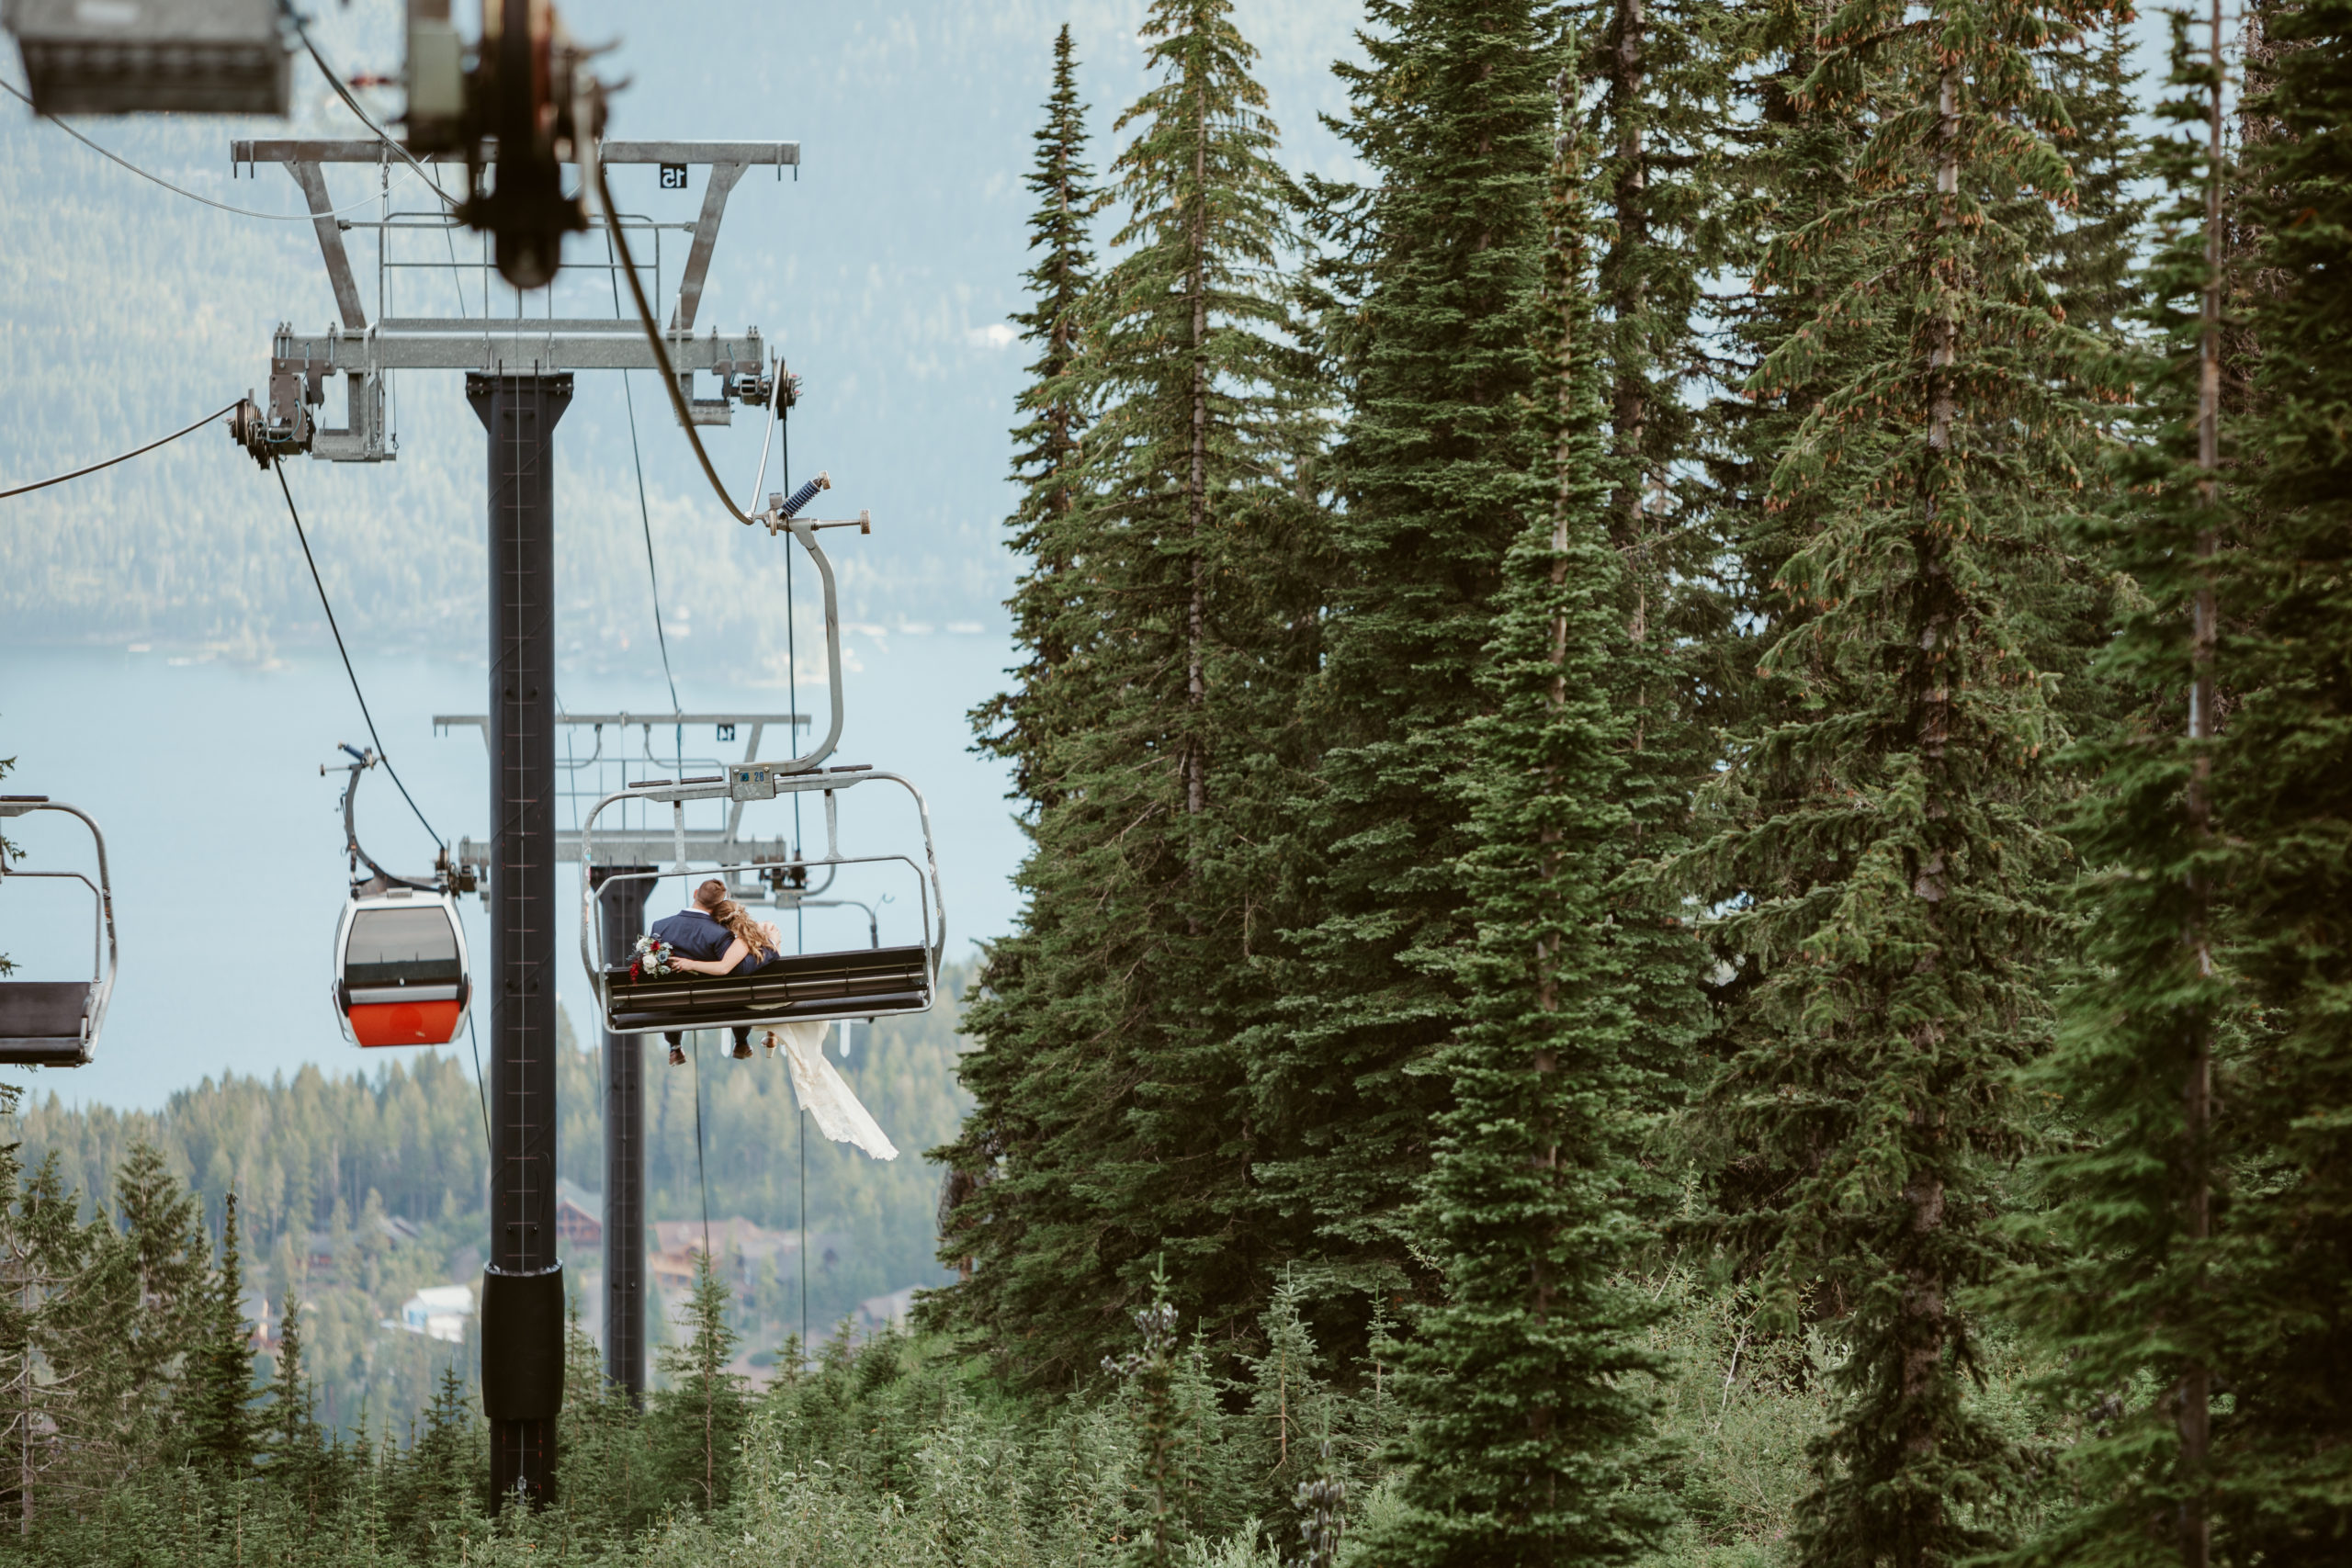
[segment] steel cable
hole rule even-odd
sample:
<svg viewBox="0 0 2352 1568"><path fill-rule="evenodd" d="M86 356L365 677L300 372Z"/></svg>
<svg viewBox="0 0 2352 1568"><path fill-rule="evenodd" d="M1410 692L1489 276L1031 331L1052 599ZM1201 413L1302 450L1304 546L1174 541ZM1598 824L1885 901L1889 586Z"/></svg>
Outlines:
<svg viewBox="0 0 2352 1568"><path fill-rule="evenodd" d="M654 549L650 528L650 513L645 488L639 434L634 413L633 392L628 370L622 373L640 516L657 636L667 685L673 699L673 714L682 711L666 643L666 632L662 616ZM613 276L611 282L616 320L621 319L618 279ZM608 260L612 259L612 214L606 211ZM676 739L683 770L682 733Z"/></svg>
<svg viewBox="0 0 2352 1568"><path fill-rule="evenodd" d="M86 147L134 175L173 193L232 215L275 221L312 221L321 217L334 217L358 209L379 199L382 192L322 214L266 212L232 206L185 188L134 164L88 138L58 117L34 112ZM32 108L30 96L9 83L0 79L0 88Z"/></svg>
<svg viewBox="0 0 2352 1568"><path fill-rule="evenodd" d="M709 486L731 517L748 525L754 525L755 518L738 507L716 472L716 468L695 427L689 407L682 391L667 347L639 279L626 237L615 216L616 209L594 138L583 137L579 143L591 166L589 183L595 190L606 220L606 232L618 253L641 326L652 348L665 389ZM775 417L774 398L771 394L771 420Z"/></svg>
<svg viewBox="0 0 2352 1568"><path fill-rule="evenodd" d="M413 798L384 750L340 632L304 529L283 472L283 460L274 458L271 466L279 481L311 573L346 673L379 760L423 827L439 850L444 842Z"/></svg>
<svg viewBox="0 0 2352 1568"><path fill-rule="evenodd" d="M239 403L232 402L182 429L132 450L70 472L0 491L0 500L28 493L87 475L125 461L178 439L234 411Z"/></svg>
<svg viewBox="0 0 2352 1568"><path fill-rule="evenodd" d="M307 27L298 15L293 19L297 33L310 56L338 96L369 131L382 143L419 174L427 175L427 183L446 205L454 208L458 205L431 179L423 164L369 116L340 77L327 63L308 32Z"/></svg>

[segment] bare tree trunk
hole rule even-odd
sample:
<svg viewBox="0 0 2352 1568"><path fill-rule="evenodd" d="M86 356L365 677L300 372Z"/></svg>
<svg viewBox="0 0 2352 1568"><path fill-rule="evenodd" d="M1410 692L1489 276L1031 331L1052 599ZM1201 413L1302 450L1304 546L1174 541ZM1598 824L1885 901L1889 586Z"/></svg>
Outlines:
<svg viewBox="0 0 2352 1568"><path fill-rule="evenodd" d="M1646 304L1646 281L1639 264L1650 243L1646 186L1646 139L1642 97L1645 87L1645 16L1643 0L1617 0L1617 40L1613 51L1611 96L1620 130L1619 166L1612 197L1617 223L1616 251L1635 260L1634 274L1611 302L1616 318L1619 366L1612 394L1612 426L1623 480L1611 502L1619 520L1622 546L1638 568L1642 549L1648 354L1633 352L1627 323L1639 323ZM1637 609L1634 637L1639 641L1641 611Z"/></svg>
<svg viewBox="0 0 2352 1568"><path fill-rule="evenodd" d="M1952 375L1958 346L1957 302L1951 294L1958 280L1939 270L1930 282L1937 292L1929 331L1928 449L1929 480L1917 550L1928 606L1919 646L1928 663L1917 734L1921 761L1928 775L1929 821L1945 818L1940 773L1951 732L1951 673L1948 664L1958 625L1939 515L1941 468L1951 454L1958 411ZM1949 1336L1948 1303L1939 1268L1920 1264L1906 1271L1901 1312L1908 1321L1901 1385L1911 1409L1921 1409L1938 1376ZM1937 234L1945 236L1957 223L1960 77L1956 66L1946 65L1939 79L1934 173ZM1939 1176L1919 1175L1905 1190L1913 1235L1927 1239L1941 1229L1947 1195ZM1930 845L1915 880L1914 894L1928 904L1930 925L1937 923L1948 888L1949 868L1942 849ZM1919 1420L1903 1440L1905 1454L1923 1460L1939 1446L1933 1427ZM1940 1115L1931 1109L1915 1112L1915 1124L1925 1124L1930 1145L1940 1143ZM1923 1027L1916 1043L1925 1051L1938 1043L1933 1024Z"/></svg>
<svg viewBox="0 0 2352 1568"><path fill-rule="evenodd" d="M1196 816L1205 808L1204 713L1205 702L1204 646L1204 552L1207 541L1206 454L1208 409L1207 331L1204 274L1206 237L1205 160L1208 127L1204 88L1196 88L1194 192L1191 224L1188 287L1192 307L1191 454L1187 486L1190 581L1187 623L1189 734L1183 750L1186 811Z"/></svg>
<svg viewBox="0 0 2352 1568"><path fill-rule="evenodd" d="M2200 299L2198 422L2199 495L2206 514L2195 545L2199 573L2192 603L2188 738L2195 750L2185 802L2193 842L2202 845L2211 834L2210 761L2202 747L2213 733L2218 606L2211 563L2218 552L2219 412L2222 391L2222 153L2224 83L2222 0L2211 0L2209 16L2211 75L2209 104L2209 160L2205 232L2206 276ZM2183 1503L2177 1527L2183 1568L2207 1568L2211 1552L2211 1520L2204 1493L2211 1442L2211 1370L2194 1359L2181 1379L2177 1396L2181 1471L2191 1490ZM2211 1117L2211 1033L2201 1009L2189 1013L2189 1060L2184 1089L2184 1133L2187 1184L2185 1227L2191 1248L2199 1250L2211 1235L2211 1185L2208 1160ZM2189 927L2186 935L2199 978L2213 973L2210 931L2210 892L2200 870L2191 870Z"/></svg>

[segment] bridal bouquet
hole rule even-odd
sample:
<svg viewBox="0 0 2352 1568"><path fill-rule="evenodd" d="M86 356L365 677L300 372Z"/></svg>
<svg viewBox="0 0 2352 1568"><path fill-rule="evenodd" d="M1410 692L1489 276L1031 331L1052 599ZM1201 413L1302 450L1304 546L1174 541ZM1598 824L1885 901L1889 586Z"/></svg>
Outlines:
<svg viewBox="0 0 2352 1568"><path fill-rule="evenodd" d="M662 976L674 972L672 966L673 950L667 942L650 935L639 937L635 946L635 954L629 965L629 976L633 982L641 980L648 975Z"/></svg>

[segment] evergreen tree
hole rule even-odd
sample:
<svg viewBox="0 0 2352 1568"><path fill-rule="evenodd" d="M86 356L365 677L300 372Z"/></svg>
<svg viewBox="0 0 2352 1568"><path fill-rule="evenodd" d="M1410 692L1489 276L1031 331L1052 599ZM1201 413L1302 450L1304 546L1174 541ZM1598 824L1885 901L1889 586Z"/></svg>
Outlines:
<svg viewBox="0 0 2352 1568"><path fill-rule="evenodd" d="M2104 673L2143 699L2130 724L2080 751L2103 785L2086 799L2075 829L2086 862L2103 870L2090 885L2092 973L2068 998L2057 1047L2034 1081L2064 1111L2065 1140L2044 1162L2043 1175L2055 1197L2053 1258L2016 1291L2015 1303L2058 1352L2055 1389L2092 1424L2066 1458L2085 1504L2052 1519L2028 1556L2040 1562L2143 1562L2152 1545L2201 1565L2211 1547L2204 1467L2185 1451L2209 1418L2218 1308L2200 1219L2216 1198L2214 1146L2192 1123L2211 1083L2215 1049L2243 1010L2218 954L2222 940L2213 895L2228 879L2229 858L2211 833L2211 738L2190 733L2215 706L2216 549L2234 525L2206 439L2218 439L2222 305L2221 197L2230 171L2215 160L2222 122L2217 61L2192 58L2182 16L2176 14L2174 85L2184 90L2163 107L2189 135L2156 143L2154 164L2175 195L2143 288L2149 345L2137 367L2136 424L2116 464L2120 501L2091 539L2115 569L2130 574L2141 596L2103 654Z"/></svg>
<svg viewBox="0 0 2352 1568"><path fill-rule="evenodd" d="M2189 1258L2203 1254L2213 1402L2210 1461L2198 1464L2199 1433L2183 1425L2182 1465L2211 1497L2215 1562L2313 1565L2343 1556L2352 1476L2352 1032L2346 1032L2352 963L2341 932L2352 870L2352 789L2342 761L2352 717L2352 6L2335 0L2257 12L2268 89L2245 107L2268 126L2250 149L2245 208L2260 242L2255 287L2245 289L2248 336L2260 351L2242 433L2220 456L2245 458L2259 528L2222 572L2221 663L2244 705L2225 716L2214 750L2212 817L2236 863L2233 961L2259 1021L2230 1061L2216 1064L2199 1173L2211 1183L2211 1221L2188 1213Z"/></svg>
<svg viewBox="0 0 2352 1568"><path fill-rule="evenodd" d="M0 1145L0 1438L11 1483L0 1492L17 1515L20 1533L30 1533L34 1517L34 1483L48 1456L42 1427L50 1422L37 1351L42 1300L57 1281L49 1274L44 1250L25 1222L29 1216L19 1202L21 1167L17 1142ZM14 1116L22 1090L12 1084L0 1085L0 1116Z"/></svg>
<svg viewBox="0 0 2352 1568"><path fill-rule="evenodd" d="M1325 660L1308 699L1317 770L1292 809L1315 897L1283 976L1284 1029L1253 1046L1257 1121L1267 1148L1255 1175L1285 1219L1284 1245L1329 1292L1433 1291L1431 1270L1413 1258L1407 1214L1448 1097L1445 1076L1423 1069L1464 1018L1462 988L1445 956L1466 934L1464 724L1483 705L1477 681L1509 545L1546 513L1540 435L1529 412L1544 376L1538 326L1551 103L1545 84L1559 58L1550 11L1528 0L1437 5L1373 0L1363 38L1369 64L1340 66L1353 104L1342 131L1379 182L1351 209L1342 239L1355 243L1335 275L1357 295L1338 302L1333 373L1350 395L1345 427L1327 467L1340 506L1330 523ZM1350 1359L1362 1345L1362 1298L1324 1340Z"/></svg>
<svg viewBox="0 0 2352 1568"><path fill-rule="evenodd" d="M1039 202L1029 221L1030 247L1037 261L1023 276L1030 308L1012 317L1038 352L1016 406L1026 418L1011 432L1016 446L1012 475L1022 497L1009 525L1011 548L1028 562L1011 600L1016 645L1028 651L1013 689L993 696L971 714L981 748L1014 763L1012 798L1044 805L1038 768L1045 728L1057 705L1051 683L1083 637L1084 605L1071 603L1076 584L1071 575L1083 533L1072 529L1071 513L1082 496L1080 449L1088 417L1082 364L1085 349L1084 310L1096 280L1089 227L1101 201L1085 157L1087 140L1071 29L1066 22L1057 34L1052 85L1027 186Z"/></svg>
<svg viewBox="0 0 2352 1568"><path fill-rule="evenodd" d="M172 1175L155 1146L142 1141L133 1145L114 1180L118 1235L109 1247L107 1292L118 1315L121 1340L117 1385L127 1416L139 1426L158 1417L174 1386L173 1373L185 1348L192 1342L210 1277L210 1249L204 1240L198 1205Z"/></svg>
<svg viewBox="0 0 2352 1568"><path fill-rule="evenodd" d="M1649 869L1690 846L1691 798L1714 760L1708 732L1711 663L1727 632L1727 600L1716 581L1724 548L1695 468L1701 411L1690 393L1705 363L1697 331L1701 277L1719 262L1722 245L1714 206L1715 149L1728 115L1733 73L1717 0L1601 0L1585 8L1575 71L1601 86L1581 125L1596 144L1585 174L1598 204L1588 281L1599 306L1579 338L1607 367L1603 462L1618 640L1599 670L1611 711L1628 720L1615 731L1623 761L1610 788L1629 812L1619 837L1628 853L1611 866L1609 933L1630 984L1634 1054L1679 1077L1702 1022L1700 985L1702 957L1678 893ZM1661 1073L1652 1087L1665 1092L1673 1079Z"/></svg>
<svg viewBox="0 0 2352 1568"><path fill-rule="evenodd" d="M2064 99L2067 122L2060 141L2074 177L2074 202L2059 214L2052 252L2043 273L2072 325L2109 340L2116 340L2127 316L2141 304L2135 268L2149 206L2143 185L2150 169L2134 120L2143 111L2132 88L2139 76L2131 62L2135 45L2132 17L2114 12L2091 21L2078 44L2057 51L2056 82Z"/></svg>
<svg viewBox="0 0 2352 1568"><path fill-rule="evenodd" d="M1608 660L1622 644L1601 400L1606 350L1595 325L1580 129L1565 114L1553 182L1545 318L1553 506L1530 525L1509 556L1483 683L1491 709L1469 724L1472 848L1464 867L1475 935L1458 960L1472 1019L1435 1064L1455 1088L1423 1197L1424 1232L1448 1269L1446 1301L1423 1312L1399 1388L1413 1413L1408 1516L1398 1523L1397 1553L1428 1564L1612 1562L1632 1557L1657 1522L1634 1497L1625 1463L1648 1433L1649 1403L1637 1385L1654 1363L1634 1342L1637 1298L1618 1282L1631 1228L1625 1206L1640 1106L1656 1091L1641 1063L1633 964L1608 935L1608 895L1631 816L1620 795L1624 735L1640 718L1610 704Z"/></svg>
<svg viewBox="0 0 2352 1568"><path fill-rule="evenodd" d="M28 1472L38 1470L40 1483L28 1494L48 1493L51 1504L79 1510L105 1493L134 1460L120 1441L115 1368L121 1351L120 1325L110 1286L116 1278L107 1260L113 1232L102 1216L83 1223L79 1194L64 1187L56 1151L51 1150L24 1183L14 1226L26 1265L22 1281L34 1287L28 1301L33 1343L42 1366L37 1423L47 1427L35 1453L18 1455ZM40 1505L30 1494L25 1500L38 1516Z"/></svg>
<svg viewBox="0 0 2352 1568"><path fill-rule="evenodd" d="M1032 849L1019 878L1029 900L1021 930L991 951L983 998L967 1017L983 1049L966 1063L979 1102L951 1157L968 1181L993 1177L953 1223L949 1257L975 1257L956 1306L1023 1378L1062 1386L1092 1374L1142 1292L1150 1257L1165 1251L1183 1305L1206 1313L1212 1335L1251 1317L1265 1282L1249 1173L1253 1146L1238 1028L1271 1004L1250 956L1275 927L1281 870L1266 853L1296 759L1291 721L1317 627L1295 563L1303 520L1286 468L1311 425L1279 278L1289 186L1273 159L1275 133L1226 0L1158 0L1143 27L1157 83L1117 123L1132 134L1115 162L1123 254L1086 307L1082 376L1092 417L1080 491L1057 521L1060 666L1015 702L1039 742L1030 777Z"/></svg>
<svg viewBox="0 0 2352 1568"><path fill-rule="evenodd" d="M315 1521L336 1500L338 1466L315 1413L316 1395L303 1368L302 1310L297 1291L289 1280L284 1291L277 1354L269 1383L269 1403L259 1415L259 1444L270 1481L307 1520Z"/></svg>
<svg viewBox="0 0 2352 1568"><path fill-rule="evenodd" d="M1155 1263L1152 1303L1132 1314L1139 1347L1120 1359L1103 1358L1102 1370L1124 1380L1136 1450L1136 1484L1125 1536L1133 1542L1127 1559L1140 1568L1173 1568L1187 1559L1187 1546L1214 1532L1204 1529L1203 1461L1216 1451L1203 1438L1215 1439L1216 1403L1199 1374L1197 1348L1189 1359L1179 1328L1178 1310L1169 1299L1167 1274ZM1204 1419L1212 1430L1199 1430Z"/></svg>
<svg viewBox="0 0 2352 1568"><path fill-rule="evenodd" d="M1265 1478L1265 1501L1278 1505L1288 1502L1297 1485L1318 1472L1318 1448L1332 1436L1335 1400L1323 1375L1322 1359L1302 1313L1306 1292L1287 1277L1276 1288L1260 1324L1262 1349L1243 1360L1250 1374L1248 1420L1250 1442L1250 1470Z"/></svg>
<svg viewBox="0 0 2352 1568"><path fill-rule="evenodd" d="M1057 36L1053 81L1028 186L1040 203L1030 219L1030 249L1043 253L1026 275L1031 308L1014 318L1040 354L1017 406L1030 417L1012 432L1017 446L1013 475L1023 497L1009 525L1012 547L1029 560L1012 598L1013 637L1029 658L1014 671L1015 689L996 694L970 715L982 748L1013 762L1013 798L1024 803L1021 826L1035 846L1041 815L1055 803L1047 795L1048 735L1061 736L1082 722L1086 705L1069 692L1073 648L1091 640L1081 621L1093 603L1074 593L1085 549L1080 454L1087 405L1081 369L1087 306L1094 282L1089 220L1101 205L1085 156L1086 135L1070 29L1066 23ZM933 1153L949 1170L941 1213L941 1256L967 1276L982 1239L1001 1267L1022 1246L1001 1238L1021 1221L977 1199L1010 1150L1041 1142L1035 1073L1046 1043L1032 1020L1008 1018L1002 1029L990 1024L989 993L1023 994L1021 972L1028 946L1017 939L993 946L966 1027L986 1045L959 1063L959 1078L976 1101L956 1143ZM971 1322L988 1316L966 1293L961 1308Z"/></svg>
<svg viewBox="0 0 2352 1568"><path fill-rule="evenodd" d="M626 1539L636 1535L657 1515L660 1500L640 1414L626 1388L605 1378L598 1346L581 1326L576 1301L568 1303L565 1401L559 1416L559 1482L557 1492L571 1520L581 1527Z"/></svg>
<svg viewBox="0 0 2352 1568"><path fill-rule="evenodd" d="M218 1266L198 1287L189 1321L185 1366L178 1383L175 1447L224 1479L239 1480L250 1470L255 1456L254 1358L250 1330L243 1315L243 1288L234 1192L225 1201ZM204 1246L200 1230L191 1240L191 1250Z"/></svg>
<svg viewBox="0 0 2352 1568"><path fill-rule="evenodd" d="M686 1499L706 1514L719 1508L730 1495L738 1450L749 1411L744 1377L729 1370L741 1338L725 1321L729 1291L714 1272L707 1254L697 1253L697 1274L686 1305L687 1341L659 1352L656 1363L670 1385L656 1397L645 1426L653 1463L672 1496Z"/></svg>
<svg viewBox="0 0 2352 1568"><path fill-rule="evenodd" d="M386 1535L403 1540L421 1561L447 1551L447 1533L481 1517L481 1492L485 1489L488 1452L481 1423L476 1418L464 1380L454 1362L444 1368L432 1401L424 1413L424 1428L413 1434L407 1454L393 1465L379 1461L368 1467L377 1483L367 1489L367 1503ZM370 1451L364 1417L354 1438L354 1447L363 1457Z"/></svg>
<svg viewBox="0 0 2352 1568"><path fill-rule="evenodd" d="M1750 383L1758 396L1812 398L1775 461L1767 508L1796 513L1754 556L1779 600L1749 718L1710 798L1722 823L1693 867L1747 975L1743 1024L1708 1096L1713 1133L1771 1173L1764 1202L1726 1191L1727 1235L1759 1265L1769 1320L1785 1325L1805 1309L1835 1316L1848 1349L1838 1422L1817 1449L1802 1556L1808 1564L1944 1563L1996 1542L2022 1479L2021 1455L1968 1401L1979 1336L1964 1297L2007 1267L1994 1175L2021 1140L2010 1073L2040 1051L2054 919L2049 886L2064 851L2045 826L2058 797L2045 755L2063 736L2045 679L2073 623L2052 611L2075 592L2060 537L2087 438L2080 376L2092 345L2064 323L2036 267L2071 176L2047 136L2064 107L2043 84L2049 55L2097 13L2065 0L1939 0L1920 18L1880 0L1854 0L1824 23L1796 107L1868 128L1849 184L1822 192L1820 217L1781 231L1767 254L1763 286L1790 295L1797 329L1779 338Z"/></svg>

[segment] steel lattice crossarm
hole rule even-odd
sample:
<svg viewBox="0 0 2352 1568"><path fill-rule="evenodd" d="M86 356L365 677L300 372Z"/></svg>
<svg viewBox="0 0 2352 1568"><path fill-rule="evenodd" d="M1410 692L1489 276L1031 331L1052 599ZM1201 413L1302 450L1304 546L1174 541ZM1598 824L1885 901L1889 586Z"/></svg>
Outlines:
<svg viewBox="0 0 2352 1568"><path fill-rule="evenodd" d="M784 838L738 839L726 829L690 829L680 835L667 829L649 829L640 830L599 832L594 838L594 863L606 866L671 863L683 847L684 860L750 869L788 865L798 859L795 846ZM462 837L452 858L455 863L480 872L488 868L489 842ZM582 835L575 830L558 830L556 860L560 863L579 863L582 859Z"/></svg>
<svg viewBox="0 0 2352 1568"><path fill-rule="evenodd" d="M407 231L454 231L461 226L447 215L392 212L373 219L349 217L334 206L323 170L328 164L392 167L394 151L378 140L283 139L232 141L232 171L277 162L292 174L308 205L341 320L321 334L301 334L281 322L273 338L266 418L245 417L234 434L259 458L291 450L334 461L382 462L397 455L385 416L385 372L401 369L454 369L488 374L659 368L657 355L636 321L598 318L402 317L387 314L390 273L442 264L393 261L387 253L393 235ZM629 233L651 233L657 283L662 231L673 230L691 236L663 339L695 423L729 424L737 400L763 406L775 391L760 331L695 333L695 324L729 196L749 168L797 169L800 148L793 141L639 141L602 142L599 156L607 164L656 164L665 188L688 188L692 168L707 169L701 209L691 225L623 218ZM353 231L373 231L378 236L375 288L379 319L372 322L344 236ZM322 428L311 411L325 404L327 377L346 377L348 414L341 428ZM691 382L698 371L718 378L718 398L694 397ZM466 167L462 153L426 153L418 163Z"/></svg>
<svg viewBox="0 0 2352 1568"><path fill-rule="evenodd" d="M618 768L627 773L673 773L682 760L687 767L756 764L765 732L780 727L788 737L810 721L799 713L698 712L651 714L573 712L559 715L557 724L563 728L594 732L594 749L589 756L559 766L565 777L558 788L566 797L590 801L602 795L608 782L598 769ZM778 866L798 859L797 847L783 838L744 838L741 833L744 802L732 801L723 828L686 828L681 823L660 827L609 829L594 836L594 862L601 865L667 863L676 858L748 868ZM652 733L687 728L713 728L722 742L741 739L744 753L741 761L662 757L650 750ZM485 715L434 715L435 733L473 728L490 739ZM555 857L560 863L578 863L583 859L582 835L576 830L558 830ZM456 863L478 869L486 867L490 845L466 838L458 842ZM645 732L643 750L635 754L626 750L626 734L632 727ZM631 789L674 784L674 780L628 780ZM583 791L576 782L594 771L597 783ZM623 738L621 748L608 750L607 733ZM707 797L725 798L722 789Z"/></svg>

